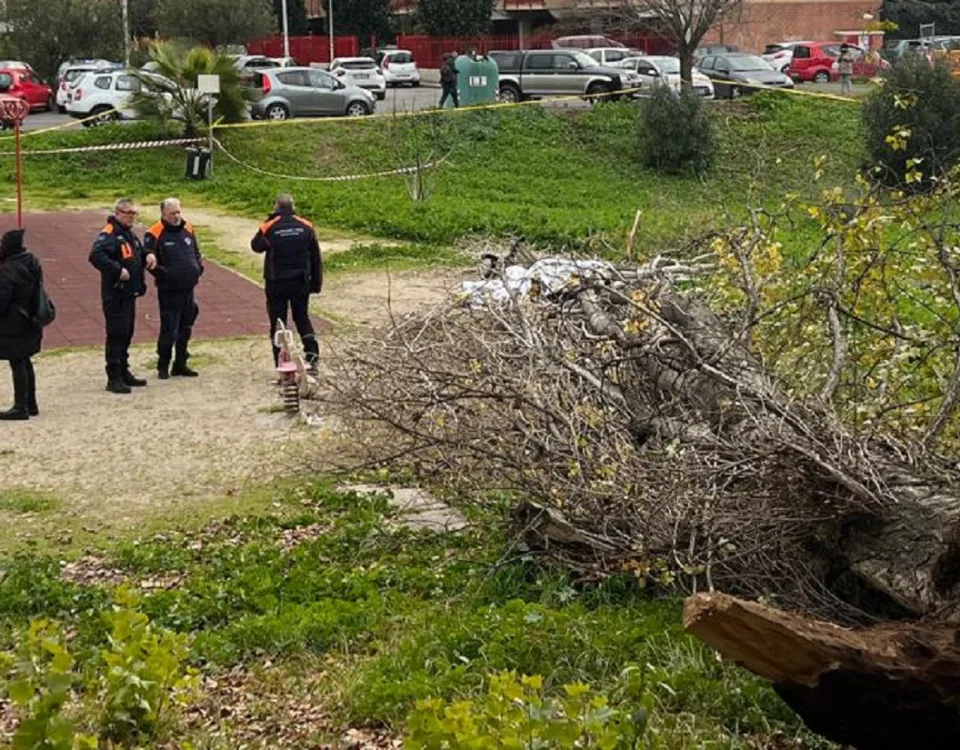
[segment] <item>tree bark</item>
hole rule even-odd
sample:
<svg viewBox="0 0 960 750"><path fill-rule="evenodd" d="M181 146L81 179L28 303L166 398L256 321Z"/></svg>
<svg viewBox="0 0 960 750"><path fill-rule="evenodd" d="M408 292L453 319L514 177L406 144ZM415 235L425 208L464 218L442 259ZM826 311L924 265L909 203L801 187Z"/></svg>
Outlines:
<svg viewBox="0 0 960 750"><path fill-rule="evenodd" d="M902 750L906 748L954 748L960 740L960 632L955 628L897 624L856 631L786 613L724 595L702 594L687 599L683 619L687 630L718 651L724 657L772 682L783 699L801 716L811 729L834 741L865 750Z"/></svg>

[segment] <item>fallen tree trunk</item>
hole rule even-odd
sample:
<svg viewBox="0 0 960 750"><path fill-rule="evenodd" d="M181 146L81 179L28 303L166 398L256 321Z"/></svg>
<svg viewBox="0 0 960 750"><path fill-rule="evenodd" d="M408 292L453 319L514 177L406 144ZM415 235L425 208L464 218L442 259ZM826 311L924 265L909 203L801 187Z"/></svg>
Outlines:
<svg viewBox="0 0 960 750"><path fill-rule="evenodd" d="M718 651L721 655L772 682L780 695L813 730L834 741L864 750L947 749L960 745L960 631L952 627L929 627L912 624L891 624L863 630L851 630L722 595L700 594L687 599L683 619L687 630Z"/></svg>
<svg viewBox="0 0 960 750"><path fill-rule="evenodd" d="M384 454L382 438L371 448L373 462L400 461L423 477L476 496L503 489L533 502L516 504L514 515L529 547L546 551L593 572L665 562L693 591L717 587L748 596L774 593L790 606L844 621L927 617L960 622L960 471L929 453L912 453L891 440L852 434L829 406L817 398L797 399L698 294L680 290L674 278L691 274L691 266L655 260L641 267L598 270L573 278L556 291L502 300L480 311L453 306L403 321L375 340L345 348L333 362L341 368L329 382L329 405L355 424L357 441L365 438L370 421L386 429L391 453Z"/></svg>

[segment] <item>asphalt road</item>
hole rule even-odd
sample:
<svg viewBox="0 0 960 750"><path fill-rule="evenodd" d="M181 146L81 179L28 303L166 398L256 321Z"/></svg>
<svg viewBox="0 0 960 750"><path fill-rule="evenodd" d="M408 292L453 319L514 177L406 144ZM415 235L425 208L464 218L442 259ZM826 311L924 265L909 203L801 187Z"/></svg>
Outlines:
<svg viewBox="0 0 960 750"><path fill-rule="evenodd" d="M378 113L400 112L425 109L438 104L441 93L439 88L426 86L418 88L408 88L388 89L386 100L377 103L377 109ZM29 115L25 123L25 130L37 130L68 123L73 119L68 115L62 115L55 112L41 112Z"/></svg>
<svg viewBox="0 0 960 750"><path fill-rule="evenodd" d="M388 89L386 100L378 102L377 113L387 113L420 110L435 106L439 101L441 90L428 85L416 89L410 88ZM24 130L36 130L71 122L71 116L52 113L33 113L27 119ZM840 94L839 84L832 83L823 85L811 84L800 84L797 89L802 92ZM854 88L854 96L862 96L871 88L867 85L857 84ZM588 106L582 102L572 101L553 106L574 107Z"/></svg>

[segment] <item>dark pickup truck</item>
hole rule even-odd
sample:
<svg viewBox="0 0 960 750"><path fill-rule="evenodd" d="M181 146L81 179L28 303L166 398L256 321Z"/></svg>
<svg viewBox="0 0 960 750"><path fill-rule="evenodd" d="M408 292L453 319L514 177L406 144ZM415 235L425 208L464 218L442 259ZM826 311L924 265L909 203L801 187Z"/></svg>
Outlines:
<svg viewBox="0 0 960 750"><path fill-rule="evenodd" d="M632 70L602 67L589 55L578 50L534 50L530 51L495 51L489 53L489 57L497 62L499 70L500 101L513 102L552 96L601 96L618 97L621 90L639 87L639 76Z"/></svg>

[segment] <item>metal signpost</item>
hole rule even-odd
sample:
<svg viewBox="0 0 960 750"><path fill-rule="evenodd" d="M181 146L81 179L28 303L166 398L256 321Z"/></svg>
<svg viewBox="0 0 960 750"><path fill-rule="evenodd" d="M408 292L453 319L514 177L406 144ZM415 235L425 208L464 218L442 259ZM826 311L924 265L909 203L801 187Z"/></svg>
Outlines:
<svg viewBox="0 0 960 750"><path fill-rule="evenodd" d="M14 126L15 142L16 177L17 197L17 227L22 229L22 157L20 139L22 121L26 118L30 110L29 103L20 99L6 98L0 101L0 116L5 121L12 122Z"/></svg>
<svg viewBox="0 0 960 750"><path fill-rule="evenodd" d="M214 134L213 133L213 110L216 97L220 92L220 76L215 74L203 74L198 75L197 90L200 95L206 95L208 108L209 165L209 173L212 177L213 169Z"/></svg>

